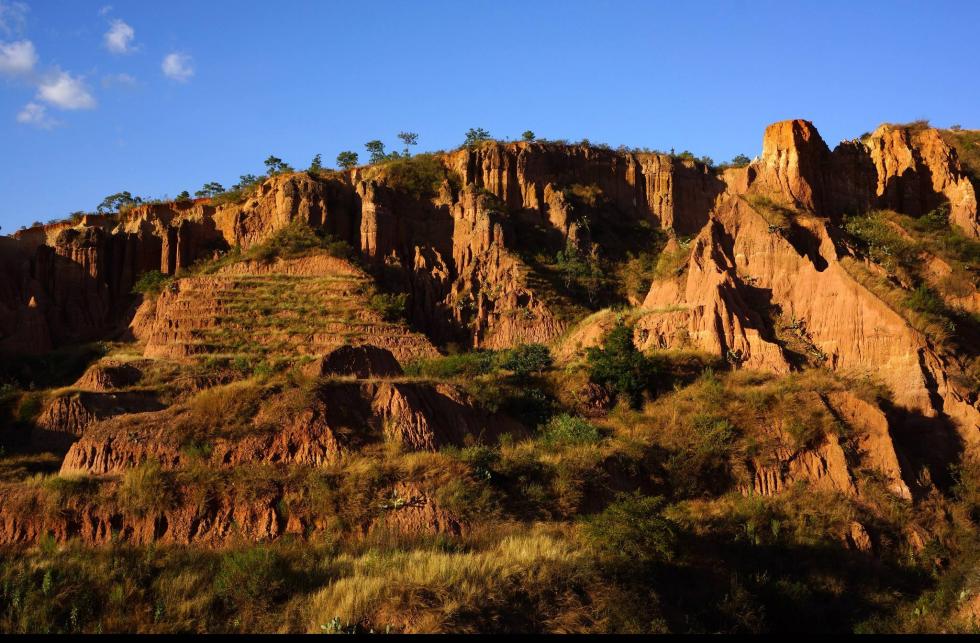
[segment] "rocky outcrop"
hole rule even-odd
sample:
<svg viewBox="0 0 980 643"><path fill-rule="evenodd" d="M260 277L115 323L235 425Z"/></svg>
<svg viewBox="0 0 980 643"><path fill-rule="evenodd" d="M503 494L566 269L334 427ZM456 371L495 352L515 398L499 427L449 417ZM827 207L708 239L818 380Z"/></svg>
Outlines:
<svg viewBox="0 0 980 643"><path fill-rule="evenodd" d="M5 489L0 491L0 541L6 544L34 544L49 536L59 543L77 539L86 544L97 545L118 542L133 544L165 543L170 544L220 546L234 539L244 539L255 542L275 539L286 532L286 521L276 510L277 496L261 490L253 491L243 498L231 495L209 498L203 503L179 503L165 510L134 511L94 502L83 496L69 499L57 512L38 511L44 504L44 498L27 496Z"/></svg>
<svg viewBox="0 0 980 643"><path fill-rule="evenodd" d="M403 371L400 365L390 351L366 344L359 346L343 346L326 355L315 363L314 374L320 376L351 376L361 379L380 377L397 377L403 375Z"/></svg>
<svg viewBox="0 0 980 643"><path fill-rule="evenodd" d="M33 314L28 305L32 297L47 323L50 345L104 334L131 311L131 287L142 271L156 268L169 275L232 247L251 248L297 218L352 245L379 272L397 268L403 285L411 294L412 320L438 342L454 341L487 347L553 339L564 327L523 275L527 270L514 251L531 227L548 231L552 253L567 241L586 243L590 234L580 223L585 211L566 195L570 186L594 186L617 221L652 222L686 236L702 229L722 194L765 194L788 206L836 219L842 213L889 207L917 216L948 201L952 222L974 238L979 234L975 191L960 168L955 152L930 128L883 126L864 141L844 142L831 153L811 123L797 119L774 124L766 130L761 158L749 167L716 174L698 162L662 154L540 142L486 143L440 156L447 178L435 197L414 195L391 183L385 172L373 168L331 173L293 173L273 176L250 190L237 202L187 201L139 205L115 219L97 216L18 232L29 259L12 270L34 282L10 298L0 293L0 327L21 328ZM24 345L44 348L44 339L34 336ZM19 343L0 338L3 346Z"/></svg>
<svg viewBox="0 0 980 643"><path fill-rule="evenodd" d="M780 346L775 343L771 326L748 302L750 287L738 277L735 260L724 250L728 243L727 234L720 222L710 222L694 242L685 274L680 278L654 283L641 309L648 311L641 318L634 329L640 349L678 347L688 343L701 349L723 356L734 364L779 372L789 372L789 365Z"/></svg>
<svg viewBox="0 0 980 643"><path fill-rule="evenodd" d="M686 274L672 282L654 284L643 306L648 311L636 325L641 346L678 346L678 328L684 328L691 344L743 364L783 373L788 369L784 351L760 330L758 311L769 314L769 328L775 324L775 311L805 346L806 356L829 368L845 373L874 374L889 386L898 405L931 418L943 413L957 421L965 438L975 441L980 423L980 412L948 377L946 363L919 331L849 274L838 253L842 252L820 219L800 217L788 233L772 230L769 223L743 200L733 199L727 209L718 209L718 220L708 225L697 240ZM755 306L747 307L734 293L755 292Z"/></svg>
<svg viewBox="0 0 980 643"><path fill-rule="evenodd" d="M883 125L872 134L867 143L877 176L876 194L879 207L887 207L912 216L922 215L947 202L951 221L971 237L980 239L980 222L977 211L977 197L972 184L962 170L954 149L945 143L936 129L925 127L917 128Z"/></svg>
<svg viewBox="0 0 980 643"><path fill-rule="evenodd" d="M845 154L829 153L813 127L804 121L790 121L767 128L763 157L748 169L755 175L745 186L746 194L728 193L719 199L710 221L696 238L686 269L680 276L655 282L643 304L644 312L636 326L637 344L646 348L690 345L726 357L733 363L778 372L805 361L847 373L875 373L893 390L896 405L926 417L950 416L956 423L963 439L972 444L980 435L980 411L968 392L957 387L949 375L950 361L919 331L853 276L846 262L860 262L829 228L823 215L832 214L833 203L844 195L855 199L868 175L857 172L849 189L842 189L830 168ZM941 158L924 150L942 142L928 134L910 135L906 132L895 135L898 141L916 141L911 158ZM889 202L896 207L910 208L885 179L874 191L876 201L862 204L866 208ZM867 152L880 177L898 171L892 162L897 144L893 143L876 156ZM774 202L788 208L785 221L775 222L766 210ZM871 140L893 139L890 128L880 128ZM906 163L903 177L920 172ZM916 186L924 174L940 172L922 168ZM847 154L857 155L855 144L850 143ZM950 165L955 157L945 156Z"/></svg>
<svg viewBox="0 0 980 643"><path fill-rule="evenodd" d="M937 130L924 126L904 126L882 125L863 141L844 141L831 153L812 123L801 119L772 124L765 131L762 157L749 168L749 182L744 191L767 195L793 207L835 219L845 213L855 214L877 208L892 209L917 218L945 204L949 207L950 221L970 237L980 238L980 224L974 187L960 165L955 150L945 143Z"/></svg>
<svg viewBox="0 0 980 643"><path fill-rule="evenodd" d="M401 444L411 450L436 450L442 445L462 445L465 437L470 436L479 440L491 440L510 429L518 429L517 425L500 417L493 417L475 410L465 394L456 387L449 385L422 386L413 384L386 383L379 386L372 402L372 409L382 421L383 430L387 439Z"/></svg>
<svg viewBox="0 0 980 643"><path fill-rule="evenodd" d="M139 382L143 374L138 367L131 363L114 360L103 360L88 368L78 380L73 384L72 388L96 392L102 392L129 387Z"/></svg>
<svg viewBox="0 0 980 643"><path fill-rule="evenodd" d="M92 426L104 419L126 414L136 414L158 410L162 407L152 396L140 393L98 393L76 392L54 397L48 402L35 422L32 434L32 442L37 448L52 449L64 449L85 434Z"/></svg>
<svg viewBox="0 0 980 643"><path fill-rule="evenodd" d="M751 168L756 178L753 187L757 191L782 197L789 206L819 212L826 211L825 177L830 151L811 123L798 119L775 123L767 127L763 139L763 152L760 160Z"/></svg>
<svg viewBox="0 0 980 643"><path fill-rule="evenodd" d="M272 463L321 466L337 462L343 454L356 451L367 444L387 441L399 444L406 449L434 451L449 445L461 446L468 440L492 440L504 433L520 434L523 427L504 416L481 411L459 388L450 385L379 381L347 382L326 382L318 388L308 406L290 417L257 415L250 427L231 436L214 435L207 460L215 467L236 466L248 463ZM153 413L116 417L90 426L68 451L61 468L62 475L79 474L102 475L121 472L153 459L166 469L181 468L191 456L186 449L188 442L182 408L176 407Z"/></svg>
<svg viewBox="0 0 980 643"><path fill-rule="evenodd" d="M702 164L664 154L616 150L584 144L567 146L544 143L502 143L489 143L456 151L447 157L447 165L468 184L487 190L499 199L513 212L528 211L560 228L565 216L549 212L556 206L556 199L548 197L571 185L597 185L616 208L627 216L655 220L665 227L673 227L683 234L696 231L703 225L716 196L725 186Z"/></svg>
<svg viewBox="0 0 980 643"><path fill-rule="evenodd" d="M887 482L889 490L897 496L907 500L912 500L912 493L904 478L904 473L895 448L895 444L887 418L880 408L848 392L838 391L827 395L825 402L838 419L851 429L849 439L854 443L854 451L861 466L878 472Z"/></svg>
<svg viewBox="0 0 980 643"><path fill-rule="evenodd" d="M747 494L776 495L797 484L805 484L814 489L834 492L853 497L861 496L860 474L869 471L885 480L890 492L904 500L912 500L912 494L905 480L885 414L876 406L846 391L834 391L824 395L805 393L810 403L826 408L845 430L836 435L828 433L821 436L816 444L797 448L792 447L793 442L783 427L776 427L773 436L778 444L767 459L752 459L749 464L751 481L742 486L742 492ZM859 538L862 544L866 544L863 538Z"/></svg>

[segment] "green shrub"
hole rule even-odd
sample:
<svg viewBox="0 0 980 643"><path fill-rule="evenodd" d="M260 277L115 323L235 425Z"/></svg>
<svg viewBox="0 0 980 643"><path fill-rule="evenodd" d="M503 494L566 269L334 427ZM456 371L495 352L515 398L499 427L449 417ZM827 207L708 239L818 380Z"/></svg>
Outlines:
<svg viewBox="0 0 980 643"><path fill-rule="evenodd" d="M904 238L891 224L883 212L872 212L866 215L847 217L844 223L845 230L856 238L866 250L870 258L890 271L895 272L901 269L914 269L919 251L917 244Z"/></svg>
<svg viewBox="0 0 980 643"><path fill-rule="evenodd" d="M561 445L566 446L598 443L602 439L598 429L583 418L566 414L561 414L550 419L546 425L541 429L540 437L543 442L550 445Z"/></svg>
<svg viewBox="0 0 980 643"><path fill-rule="evenodd" d="M600 204L604 195L601 187L596 184L583 185L581 184L574 184L565 190L565 194L566 198L573 202L593 208Z"/></svg>
<svg viewBox="0 0 980 643"><path fill-rule="evenodd" d="M173 277L163 274L158 270L152 270L143 273L136 282L133 287L133 292L153 297L161 293L169 284L173 282Z"/></svg>
<svg viewBox="0 0 980 643"><path fill-rule="evenodd" d="M668 247L658 256L651 276L653 280L658 280L667 279L675 277L681 273L687 265L690 254L690 243L677 238L676 244Z"/></svg>
<svg viewBox="0 0 980 643"><path fill-rule="evenodd" d="M469 147L475 147L487 141L492 140L489 132L483 128L471 128L465 133L464 146Z"/></svg>
<svg viewBox="0 0 980 643"><path fill-rule="evenodd" d="M635 254L631 252L619 270L619 279L620 289L626 301L642 301L648 292L653 281L660 257L659 253L643 251ZM686 251L683 258L686 259Z"/></svg>
<svg viewBox="0 0 980 643"><path fill-rule="evenodd" d="M945 304L928 286L920 285L909 294L906 299L906 305L911 309L920 312L935 315L943 314L946 310Z"/></svg>
<svg viewBox="0 0 980 643"><path fill-rule="evenodd" d="M698 413L685 423L686 431L680 436L681 442L676 452L668 459L666 466L675 492L682 496L698 496L705 492L724 491L728 486L731 478L730 459L735 445L736 433L735 428L726 418L706 413Z"/></svg>
<svg viewBox="0 0 980 643"><path fill-rule="evenodd" d="M656 365L637 350L633 342L632 331L621 319L606 336L601 347L587 350L587 361L591 381L603 386L615 395L623 397L635 408L639 407L642 401L643 394L653 388L657 374Z"/></svg>
<svg viewBox="0 0 980 643"><path fill-rule="evenodd" d="M388 185L395 189L409 194L418 199L433 198L438 192L447 173L439 158L431 154L420 154L412 157L402 156L386 162L383 166Z"/></svg>
<svg viewBox="0 0 980 643"><path fill-rule="evenodd" d="M148 460L142 464L125 472L117 492L117 499L124 508L139 515L144 515L168 509L173 503L172 487L157 460Z"/></svg>
<svg viewBox="0 0 980 643"><path fill-rule="evenodd" d="M177 429L186 437L184 444L190 444L203 441L216 435L224 435L233 436L247 433L254 428L252 421L258 411L265 389L253 381L238 381L227 385L211 387L200 392L189 401L187 412L178 419Z"/></svg>
<svg viewBox="0 0 980 643"><path fill-rule="evenodd" d="M213 584L216 593L230 608L241 609L252 604L265 605L282 595L288 588L285 582L287 570L283 560L270 548L261 546L225 553L222 557Z"/></svg>
<svg viewBox="0 0 980 643"><path fill-rule="evenodd" d="M407 293L378 293L371 296L369 302L369 307L387 321L396 321L404 318L406 314L406 309L408 297Z"/></svg>
<svg viewBox="0 0 980 643"><path fill-rule="evenodd" d="M632 494L622 494L600 513L587 519L583 526L583 538L596 552L601 560L607 561L617 567L643 573L650 565L673 560L677 544L677 526L661 514L663 499L656 496L645 496L636 491Z"/></svg>
<svg viewBox="0 0 980 643"><path fill-rule="evenodd" d="M537 343L533 344L522 344L501 353L498 359L500 367L511 372L520 379L524 379L531 375L543 372L552 366L553 360L549 348L542 344Z"/></svg>
<svg viewBox="0 0 980 643"><path fill-rule="evenodd" d="M462 376L470 377L492 373L497 369L496 351L475 351L429 359L416 360L408 363L405 367L406 375L440 378L452 378Z"/></svg>
<svg viewBox="0 0 980 643"><path fill-rule="evenodd" d="M316 251L324 251L333 256L348 259L354 256L354 249L344 241L336 239L322 231L316 231L301 219L295 219L287 225L277 231L267 240L244 253L243 258L269 263L278 258L288 259L306 255Z"/></svg>

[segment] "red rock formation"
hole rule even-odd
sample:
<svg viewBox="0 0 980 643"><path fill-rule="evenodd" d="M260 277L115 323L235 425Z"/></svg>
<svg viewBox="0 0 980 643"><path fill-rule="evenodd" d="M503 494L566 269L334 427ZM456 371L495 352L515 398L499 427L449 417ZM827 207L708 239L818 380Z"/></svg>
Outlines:
<svg viewBox="0 0 980 643"><path fill-rule="evenodd" d="M393 441L410 450L435 450L448 445L462 446L467 437L491 439L502 433L520 434L522 427L508 418L479 410L464 393L454 386L391 382L336 382L322 385L308 407L292 418L274 417L256 417L252 429L237 437L214 437L209 461L215 466L232 466L250 462L280 463L319 466L337 461L342 453L355 450L370 442ZM61 468L62 475L83 473L93 475L119 473L153 459L167 469L177 468L186 463L187 455L183 450L187 437L180 432L182 409L173 407L162 411L116 417L86 426L80 438L69 449Z"/></svg>
<svg viewBox="0 0 980 643"><path fill-rule="evenodd" d="M825 208L825 174L829 150L811 122L797 119L775 123L767 127L763 139L763 153L760 161L753 166L757 176L755 190L784 197L789 205L806 210L822 212Z"/></svg>
<svg viewBox="0 0 980 643"><path fill-rule="evenodd" d="M876 196L879 207L887 207L914 216L918 216L936 208L945 201L950 206L950 221L961 228L966 234L974 238L980 238L980 222L977 211L977 198L972 184L962 171L954 149L946 144L934 128L912 129L887 125L883 125L874 132L867 143L877 174Z"/></svg>
<svg viewBox="0 0 980 643"><path fill-rule="evenodd" d="M403 375L402 368L391 352L370 345L352 346L347 345L339 348L326 355L315 364L315 374L321 376L335 375L344 376L353 376L359 379L365 379L377 377L395 377Z"/></svg>
<svg viewBox="0 0 980 643"><path fill-rule="evenodd" d="M74 383L73 388L96 392L103 392L127 387L136 384L142 376L141 371L134 364L112 360L104 360L88 368L82 376Z"/></svg>
<svg viewBox="0 0 980 643"><path fill-rule="evenodd" d="M741 281L736 271L736 264L724 249L727 244L725 228L716 222L710 222L694 242L686 274L677 279L654 283L643 305L648 311L636 325L637 342L641 349L679 347L689 342L702 349L725 357L736 364L778 372L789 372L789 365L779 345L775 342L767 322L746 301L748 286Z"/></svg>
<svg viewBox="0 0 980 643"><path fill-rule="evenodd" d="M35 427L32 433L32 442L37 446L43 448L66 448L101 420L120 415L129 415L158 410L162 407L153 397L138 393L96 393L78 392L57 396L49 401L35 422Z"/></svg>

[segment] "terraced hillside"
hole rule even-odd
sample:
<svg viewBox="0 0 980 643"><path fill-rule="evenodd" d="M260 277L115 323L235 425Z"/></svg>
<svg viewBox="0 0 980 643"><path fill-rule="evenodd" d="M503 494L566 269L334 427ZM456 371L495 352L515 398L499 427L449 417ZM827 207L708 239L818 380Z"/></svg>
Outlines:
<svg viewBox="0 0 980 643"><path fill-rule="evenodd" d="M146 341L145 356L175 358L202 355L256 359L325 354L342 345L367 343L390 350L401 359L436 355L435 350L423 335L410 331L404 321L389 321L371 307L371 295L376 296L372 279L352 266L337 261L329 263L329 270L320 270L316 255L306 258L280 262L256 274L250 274L234 267L212 275L187 277L174 280L138 319L133 331L139 339Z"/></svg>

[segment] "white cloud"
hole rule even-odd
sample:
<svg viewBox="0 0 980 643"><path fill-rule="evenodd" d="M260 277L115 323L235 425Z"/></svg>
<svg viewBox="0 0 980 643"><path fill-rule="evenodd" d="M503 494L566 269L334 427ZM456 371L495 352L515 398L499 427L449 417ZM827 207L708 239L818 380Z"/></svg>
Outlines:
<svg viewBox="0 0 980 643"><path fill-rule="evenodd" d="M191 78L195 72L192 59L189 55L181 53L175 52L166 56L163 60L161 68L163 72L167 77L180 82L185 82Z"/></svg>
<svg viewBox="0 0 980 643"><path fill-rule="evenodd" d="M102 78L102 84L105 88L116 86L131 87L135 87L138 83L137 79L131 75L126 73L119 73L107 75Z"/></svg>
<svg viewBox="0 0 980 643"><path fill-rule="evenodd" d="M58 71L53 75L43 80L40 84L38 90L38 99L42 100L62 109L70 110L81 109L90 109L96 107L96 101L80 78L73 77L67 72Z"/></svg>
<svg viewBox="0 0 980 643"><path fill-rule="evenodd" d="M25 3L16 1L12 2L7 2L0 0L0 31L8 36L22 33L26 25L26 18L29 8Z"/></svg>
<svg viewBox="0 0 980 643"><path fill-rule="evenodd" d="M31 125L43 129L50 129L59 124L58 121L52 118L48 115L46 106L33 102L28 102L16 116L17 122L24 124Z"/></svg>
<svg viewBox="0 0 980 643"><path fill-rule="evenodd" d="M27 39L9 43L0 43L0 74L19 75L31 73L38 61L38 56L32 42Z"/></svg>
<svg viewBox="0 0 980 643"><path fill-rule="evenodd" d="M99 9L98 14L101 16L105 16L109 14L112 10L114 8L110 5L104 5Z"/></svg>
<svg viewBox="0 0 980 643"><path fill-rule="evenodd" d="M122 20L116 19L111 22L109 30L104 34L104 43L106 48L112 53L121 54L132 53L136 49L133 45L133 41L135 37L135 31L131 26Z"/></svg>

